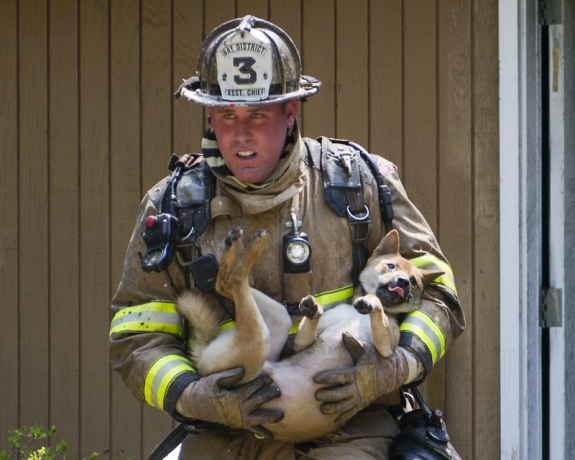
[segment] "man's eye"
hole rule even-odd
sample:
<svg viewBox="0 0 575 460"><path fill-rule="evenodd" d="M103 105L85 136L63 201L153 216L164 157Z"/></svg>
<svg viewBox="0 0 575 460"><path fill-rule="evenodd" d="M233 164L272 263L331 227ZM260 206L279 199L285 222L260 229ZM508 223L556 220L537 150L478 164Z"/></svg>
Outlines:
<svg viewBox="0 0 575 460"><path fill-rule="evenodd" d="M253 113L251 116L252 118L257 119L263 118L263 114L259 113Z"/></svg>
<svg viewBox="0 0 575 460"><path fill-rule="evenodd" d="M235 115L231 114L227 113L229 114L224 114L223 118L226 119L234 119L235 117Z"/></svg>

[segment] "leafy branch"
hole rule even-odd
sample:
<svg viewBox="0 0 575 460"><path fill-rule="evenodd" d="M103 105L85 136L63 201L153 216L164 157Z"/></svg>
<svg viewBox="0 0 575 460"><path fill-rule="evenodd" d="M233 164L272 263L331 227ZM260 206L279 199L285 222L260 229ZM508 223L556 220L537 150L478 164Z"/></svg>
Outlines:
<svg viewBox="0 0 575 460"><path fill-rule="evenodd" d="M63 460L67 460L68 456L67 451L67 443L64 438L53 448L42 445L37 448L31 447L35 442L53 435L58 430L53 425L50 429L45 430L41 427L34 425L33 426L21 429L10 430L8 440L11 447L8 452L4 451L0 452L0 460L8 460L19 454L26 460L53 460L58 458ZM94 452L89 459L93 460L100 454Z"/></svg>

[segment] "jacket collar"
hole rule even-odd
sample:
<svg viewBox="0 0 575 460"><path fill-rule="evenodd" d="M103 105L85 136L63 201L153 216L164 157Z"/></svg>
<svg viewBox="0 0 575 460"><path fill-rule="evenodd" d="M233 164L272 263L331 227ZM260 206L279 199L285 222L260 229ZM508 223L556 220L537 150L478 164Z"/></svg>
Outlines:
<svg viewBox="0 0 575 460"><path fill-rule="evenodd" d="M303 143L298 131L295 137L293 147L287 158L283 173L276 175L267 187L251 191L238 186L235 181L227 177L217 176L220 184L221 190L233 197L241 206L243 213L250 215L257 214L268 210L278 206L297 195L303 189L306 179L306 175L305 171L301 169L302 164L301 159L302 155Z"/></svg>

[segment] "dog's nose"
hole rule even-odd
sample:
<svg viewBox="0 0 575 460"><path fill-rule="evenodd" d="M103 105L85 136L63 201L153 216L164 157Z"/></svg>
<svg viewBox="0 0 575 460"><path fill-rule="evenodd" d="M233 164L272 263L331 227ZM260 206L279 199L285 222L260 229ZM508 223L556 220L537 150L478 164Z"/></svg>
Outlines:
<svg viewBox="0 0 575 460"><path fill-rule="evenodd" d="M410 283L409 279L403 277L399 277L397 280L397 285L405 290L405 289L409 288L410 284Z"/></svg>

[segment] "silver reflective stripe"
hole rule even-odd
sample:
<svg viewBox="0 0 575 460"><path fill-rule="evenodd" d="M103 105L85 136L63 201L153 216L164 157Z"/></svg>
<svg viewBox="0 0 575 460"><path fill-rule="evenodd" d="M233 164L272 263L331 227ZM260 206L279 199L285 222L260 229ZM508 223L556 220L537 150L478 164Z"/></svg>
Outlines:
<svg viewBox="0 0 575 460"><path fill-rule="evenodd" d="M165 397L170 385L179 374L189 371L194 371L193 367L188 359L179 355L168 355L161 358L153 364L146 375L144 389L144 397L147 403L162 410Z"/></svg>
<svg viewBox="0 0 575 460"><path fill-rule="evenodd" d="M125 333L156 332L164 332L183 337L183 330L181 317L177 312L175 304L168 302L158 302L156 301L134 307L127 307L119 311L113 318L110 328L110 335Z"/></svg>
<svg viewBox="0 0 575 460"><path fill-rule="evenodd" d="M408 315L400 325L400 331L412 333L422 340L429 350L431 355L433 364L434 364L445 354L445 337L440 327L432 320L430 316L420 310L416 310Z"/></svg>

